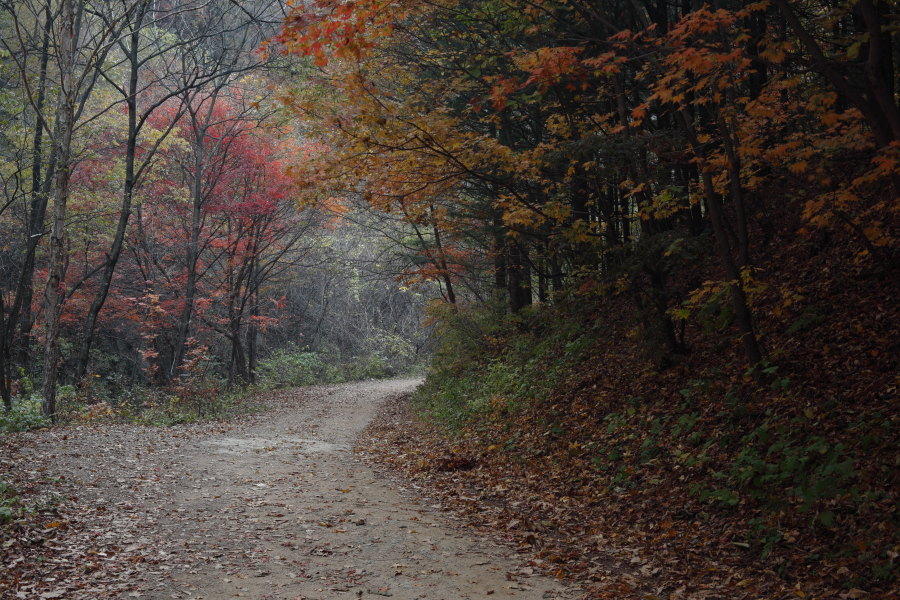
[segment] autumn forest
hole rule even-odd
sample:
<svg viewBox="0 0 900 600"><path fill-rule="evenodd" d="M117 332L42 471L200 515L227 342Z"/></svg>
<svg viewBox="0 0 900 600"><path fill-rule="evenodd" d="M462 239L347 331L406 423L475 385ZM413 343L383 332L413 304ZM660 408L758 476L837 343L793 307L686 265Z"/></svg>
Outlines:
<svg viewBox="0 0 900 600"><path fill-rule="evenodd" d="M72 441L136 435L115 448L166 447L260 424L270 413L299 430L312 394L378 395L382 413L352 435L336 407L333 435L432 498L474 532L508 543L526 567L508 567L506 579L548 577L544 598L888 598L897 595L900 371L898 259L900 160L900 11L895 0L251 0L19 0L0 3L0 540L9 573L0 574L0 598L194 597L214 580L125 576L150 559L140 543L119 543L100 566L86 532L105 530L106 509L79 509L80 487L56 459ZM394 577L358 592L404 596ZM364 585L346 573L325 599ZM247 588L249 597L305 598L313 587L273 596ZM425 378L412 384L364 383L399 377ZM65 547L80 548L77 560L56 559ZM50 584L40 564L57 568ZM152 589L164 579L182 587Z"/></svg>

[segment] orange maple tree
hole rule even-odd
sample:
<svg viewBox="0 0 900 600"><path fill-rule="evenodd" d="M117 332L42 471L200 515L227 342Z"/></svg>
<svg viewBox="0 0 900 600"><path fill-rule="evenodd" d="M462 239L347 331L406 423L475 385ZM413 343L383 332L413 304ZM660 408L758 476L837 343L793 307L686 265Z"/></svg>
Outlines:
<svg viewBox="0 0 900 600"><path fill-rule="evenodd" d="M687 315L678 298L706 302L711 295L666 287L665 273L678 259L681 242L711 229L723 273L719 282L693 288L728 291L739 340L751 366L764 358L751 297L765 275L754 268L754 222L765 212L773 184L806 190L798 206L805 232L842 226L859 239L859 257L891 266L896 239L898 157L896 96L885 99L884 88L893 88L889 67L894 13L887 3L864 0L853 6L761 0L733 7L642 4L634 11L620 11L613 3L505 1L500 3L445 1L425 5L381 0L321 1L295 8L275 42L281 51L313 57L310 85L284 97L324 150L293 174L315 196L361 195L377 209L397 212L411 223L429 222L433 247L442 232L441 253L461 241L460 232L478 229L484 254L492 259L495 286L505 289L513 311L533 301L533 283L540 301L584 278L615 277L624 253L642 256L637 273L649 274L650 291L635 277L637 296L649 294L669 351L679 352L675 321ZM437 260L421 276L465 277Z"/></svg>

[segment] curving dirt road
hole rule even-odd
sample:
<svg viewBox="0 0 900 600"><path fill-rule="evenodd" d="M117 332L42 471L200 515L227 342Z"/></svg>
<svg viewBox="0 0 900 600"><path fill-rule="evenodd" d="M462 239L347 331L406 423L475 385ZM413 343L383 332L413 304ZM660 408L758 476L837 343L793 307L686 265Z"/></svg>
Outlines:
<svg viewBox="0 0 900 600"><path fill-rule="evenodd" d="M117 572L121 598L170 599L174 598L298 600L389 597L398 600L454 600L469 598L563 599L577 596L556 581L524 573L511 551L454 527L445 515L373 470L350 450L356 438L377 412L380 405L415 388L416 379L313 387L280 395L277 408L242 425L180 435L147 428L55 431L53 440L37 440L28 452L35 458L52 446L56 451L48 470L68 473L68 481L83 490L79 503L102 508L93 541L100 549L102 540L121 555L140 554L140 564ZM99 570L95 585L106 585ZM81 597L74 590L59 597Z"/></svg>

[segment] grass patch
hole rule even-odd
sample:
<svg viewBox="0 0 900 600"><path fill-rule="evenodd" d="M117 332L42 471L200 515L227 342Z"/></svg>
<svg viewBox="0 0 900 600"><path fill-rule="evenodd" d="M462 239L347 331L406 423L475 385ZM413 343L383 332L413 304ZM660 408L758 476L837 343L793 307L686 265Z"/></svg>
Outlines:
<svg viewBox="0 0 900 600"><path fill-rule="evenodd" d="M511 414L535 401L544 399L565 380L570 370L582 360L593 339L593 332L580 321L553 318L559 313L541 313L538 308L526 310L516 315L506 314L496 306L449 309L443 306L437 307L439 321L437 336L440 341L424 384L415 393L413 402L417 409L442 426L455 431L490 412Z"/></svg>

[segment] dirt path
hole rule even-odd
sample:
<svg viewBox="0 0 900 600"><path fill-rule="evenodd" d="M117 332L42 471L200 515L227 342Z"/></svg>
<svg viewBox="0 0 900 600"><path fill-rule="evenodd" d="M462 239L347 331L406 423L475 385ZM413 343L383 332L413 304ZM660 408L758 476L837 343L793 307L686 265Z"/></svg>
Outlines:
<svg viewBox="0 0 900 600"><path fill-rule="evenodd" d="M442 513L379 474L351 452L352 444L383 403L414 388L416 380L405 380L316 387L283 397L283 406L238 427L182 435L145 428L124 432L111 428L54 434L56 455L46 469L69 474L68 481L84 489L79 502L100 511L94 531L80 530L98 546L87 556L112 555L114 550L103 551L103 542L123 556L140 555L140 564L117 570L121 598L244 598L286 600L389 597L399 600L454 600L464 598L576 598L575 592L521 568L511 551L453 527ZM34 459L41 454L42 439L28 449ZM79 597L83 591L55 597ZM104 581L93 581L99 590Z"/></svg>

